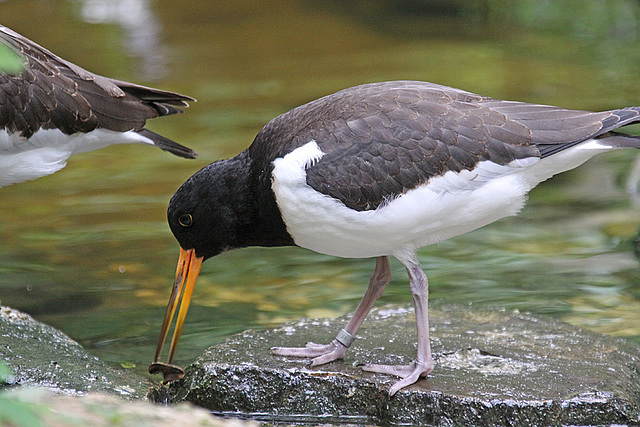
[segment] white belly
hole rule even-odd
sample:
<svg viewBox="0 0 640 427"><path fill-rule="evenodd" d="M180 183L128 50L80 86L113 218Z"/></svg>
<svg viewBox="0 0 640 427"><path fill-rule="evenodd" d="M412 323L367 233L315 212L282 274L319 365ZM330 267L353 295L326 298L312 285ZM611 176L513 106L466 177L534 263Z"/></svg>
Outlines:
<svg viewBox="0 0 640 427"><path fill-rule="evenodd" d="M119 132L102 129L98 129L88 133L79 133L71 135L67 135L57 129L41 130L27 140L14 133L10 134L0 129L0 187L37 178L54 173L64 167L68 158L74 154L90 151L119 143L142 143L153 144L150 140L133 131L125 132Z"/></svg>
<svg viewBox="0 0 640 427"><path fill-rule="evenodd" d="M517 214L524 205L527 192L540 182L557 173L576 167L597 153L608 149L591 140L543 160L532 158L515 161L506 167L488 161L482 162L473 171L450 172L441 177L431 179L428 185L412 190L374 210L356 211L348 208L338 200L317 192L306 184L305 167L323 156L316 142L312 141L274 162L273 189L286 226L297 245L322 253L341 257L356 258L398 254L432 244L476 229L504 217Z"/></svg>

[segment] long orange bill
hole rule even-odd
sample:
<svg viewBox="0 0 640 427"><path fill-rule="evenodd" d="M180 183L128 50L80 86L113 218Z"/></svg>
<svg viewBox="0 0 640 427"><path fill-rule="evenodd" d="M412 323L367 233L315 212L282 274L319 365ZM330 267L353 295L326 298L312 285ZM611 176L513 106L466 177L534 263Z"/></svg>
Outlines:
<svg viewBox="0 0 640 427"><path fill-rule="evenodd" d="M149 367L149 373L163 372L166 381L182 378L183 374L182 369L176 366L170 365L181 333L192 296L194 287L202 265L203 257L197 257L194 249L186 250L181 248L177 267L176 276L163 322L154 361ZM177 305L181 299L180 306L169 353L168 363L164 363L159 361L162 349L167 337L171 322L174 316Z"/></svg>

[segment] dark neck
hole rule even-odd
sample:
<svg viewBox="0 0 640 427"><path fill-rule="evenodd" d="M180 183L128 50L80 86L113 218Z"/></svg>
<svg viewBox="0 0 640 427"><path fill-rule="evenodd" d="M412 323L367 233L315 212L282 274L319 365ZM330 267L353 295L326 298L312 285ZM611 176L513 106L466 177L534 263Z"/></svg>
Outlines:
<svg viewBox="0 0 640 427"><path fill-rule="evenodd" d="M253 173L254 168L247 152L245 151L234 158L227 160L229 168L236 171L229 170L230 176L238 176L237 188L239 196L235 198L235 205L234 210L237 216L238 223L236 247L259 246L285 246L294 245L294 241L286 229L271 186L270 171L265 174L264 168L260 168L260 174Z"/></svg>

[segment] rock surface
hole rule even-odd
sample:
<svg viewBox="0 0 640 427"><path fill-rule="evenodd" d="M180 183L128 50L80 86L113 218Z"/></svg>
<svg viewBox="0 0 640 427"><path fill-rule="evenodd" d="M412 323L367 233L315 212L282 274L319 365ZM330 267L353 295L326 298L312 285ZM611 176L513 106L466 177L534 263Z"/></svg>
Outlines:
<svg viewBox="0 0 640 427"><path fill-rule="evenodd" d="M76 342L58 330L35 320L28 315L12 308L1 306L0 311L0 362L8 367L11 372L7 381L9 385L26 385L44 387L56 392L68 394L83 394L89 392L98 392L107 393L130 399L143 398L149 386L148 380L131 373L114 369L88 353Z"/></svg>
<svg viewBox="0 0 640 427"><path fill-rule="evenodd" d="M431 375L390 398L386 390L396 379L383 375L364 372L356 365L366 363L407 364L415 355L415 329L413 309L386 307L370 313L345 359L315 368L309 368L304 360L272 356L268 349L273 346L302 346L308 339L320 343L330 342L347 318L303 321L276 329L258 332L250 331L234 336L208 350L188 368L184 379L151 390L149 399L159 402L189 401L218 413L252 416L264 420L292 422L445 425L577 425L632 424L640 422L640 347L624 341L582 330L561 322L534 318L523 314L450 307L430 310L432 342L436 366Z"/></svg>
<svg viewBox="0 0 640 427"><path fill-rule="evenodd" d="M132 399L144 399L149 386L148 380L131 373L114 369L90 355L77 343L61 332L37 321L22 312L6 307L0 307L0 388L4 389L0 394L0 426L114 426L214 426L227 427L256 426L256 423L248 423L237 420L227 420L212 416L208 411L189 404L168 407L140 401L133 403Z"/></svg>
<svg viewBox="0 0 640 427"><path fill-rule="evenodd" d="M125 401L112 395L98 394L91 394L81 397L49 393L45 390L26 387L0 393L0 425L53 427L68 426L90 426L95 427L106 426L137 427L150 426L175 426L186 427L190 426L233 427L257 427L257 423L250 423L237 420L227 420L212 416L205 410L189 404L181 404L170 407L166 407L140 401L136 402Z"/></svg>

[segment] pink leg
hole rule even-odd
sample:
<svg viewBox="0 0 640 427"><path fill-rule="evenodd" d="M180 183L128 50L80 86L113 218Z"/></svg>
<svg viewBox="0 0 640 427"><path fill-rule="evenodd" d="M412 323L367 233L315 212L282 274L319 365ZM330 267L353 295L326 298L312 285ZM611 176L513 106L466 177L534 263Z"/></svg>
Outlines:
<svg viewBox="0 0 640 427"><path fill-rule="evenodd" d="M411 259L405 260L400 259L406 267L409 277L409 282L414 302L416 320L417 326L418 346L417 357L415 361L409 365L403 366L397 366L370 364L361 367L366 371L395 375L403 378L394 384L389 391L389 395L394 395L397 391L414 383L422 376L427 376L433 369L434 365L431 353L429 333L428 306L428 281L426 276L414 255Z"/></svg>
<svg viewBox="0 0 640 427"><path fill-rule="evenodd" d="M391 275L388 257L386 256L376 257L376 265L370 280L368 288L363 298L360 302L354 314L345 328L339 332L336 338L330 343L325 345L308 342L305 347L298 348L296 347L275 347L271 349L272 353L276 355L312 358L311 366L321 365L344 357L346 351L353 341L357 331L373 306L382 294L390 281Z"/></svg>

